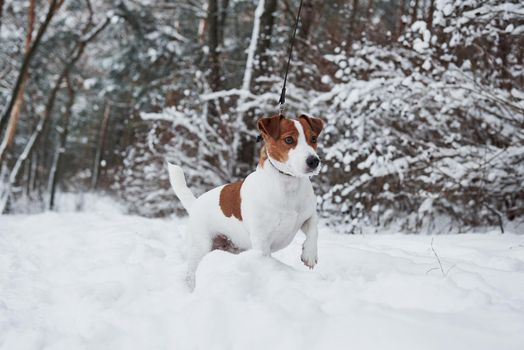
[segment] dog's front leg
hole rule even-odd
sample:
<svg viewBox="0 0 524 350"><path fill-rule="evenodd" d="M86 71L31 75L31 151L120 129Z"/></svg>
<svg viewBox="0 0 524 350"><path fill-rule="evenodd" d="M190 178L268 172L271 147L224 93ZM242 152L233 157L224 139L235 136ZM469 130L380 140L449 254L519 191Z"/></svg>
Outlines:
<svg viewBox="0 0 524 350"><path fill-rule="evenodd" d="M318 233L318 216L316 211L309 219L305 221L301 228L301 230L306 234L306 239L303 244L301 258L302 262L311 269L315 266L318 261L318 251L317 247Z"/></svg>

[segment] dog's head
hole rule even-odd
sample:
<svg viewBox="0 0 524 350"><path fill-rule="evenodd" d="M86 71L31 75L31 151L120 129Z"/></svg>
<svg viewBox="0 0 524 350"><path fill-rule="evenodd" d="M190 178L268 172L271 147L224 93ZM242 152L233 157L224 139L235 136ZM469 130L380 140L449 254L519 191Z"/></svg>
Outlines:
<svg viewBox="0 0 524 350"><path fill-rule="evenodd" d="M315 175L319 173L320 169L320 160L316 152L318 137L323 128L323 124L322 119L301 115L296 119L288 119L282 116L277 116L262 118L258 121L258 128L265 143L265 151L272 165L282 172L298 177Z"/></svg>

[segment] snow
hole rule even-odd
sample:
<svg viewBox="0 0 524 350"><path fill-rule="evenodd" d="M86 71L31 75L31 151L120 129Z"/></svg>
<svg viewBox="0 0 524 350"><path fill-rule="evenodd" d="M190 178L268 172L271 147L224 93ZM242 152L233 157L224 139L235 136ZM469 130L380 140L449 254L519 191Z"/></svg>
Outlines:
<svg viewBox="0 0 524 350"><path fill-rule="evenodd" d="M0 349L248 349L523 349L524 339L524 235L491 233L435 236L392 234L339 235L321 227L318 266L310 271L300 263L301 234L288 248L266 259L253 250L237 255L217 251L207 255L199 267L196 290L191 294L184 283L185 266L182 245L186 223L184 219L148 219L122 214L107 201L101 206L89 206L91 212L51 212L35 215L0 216ZM431 248L431 239L442 264L443 274Z"/></svg>

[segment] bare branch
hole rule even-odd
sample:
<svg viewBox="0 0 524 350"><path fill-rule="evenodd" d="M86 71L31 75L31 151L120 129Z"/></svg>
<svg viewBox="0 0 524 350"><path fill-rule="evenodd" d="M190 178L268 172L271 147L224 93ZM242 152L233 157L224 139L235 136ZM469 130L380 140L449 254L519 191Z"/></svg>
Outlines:
<svg viewBox="0 0 524 350"><path fill-rule="evenodd" d="M432 236L431 243L431 249L435 256L437 260L441 271L443 276L445 276L444 270L443 269L442 264L439 257L434 248L433 245L434 238Z"/></svg>
<svg viewBox="0 0 524 350"><path fill-rule="evenodd" d="M504 230L503 223L502 215L496 210L491 207L486 203L483 203L484 206L497 217L499 225L500 231L501 229L501 234L504 234Z"/></svg>

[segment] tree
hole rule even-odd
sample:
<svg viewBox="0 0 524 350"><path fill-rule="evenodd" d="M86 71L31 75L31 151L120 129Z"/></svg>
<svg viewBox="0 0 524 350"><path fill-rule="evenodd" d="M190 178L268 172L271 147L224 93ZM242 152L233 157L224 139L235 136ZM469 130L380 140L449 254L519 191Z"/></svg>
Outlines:
<svg viewBox="0 0 524 350"><path fill-rule="evenodd" d="M433 19L435 8L435 0L430 0L427 16L426 23L427 21L427 27L429 31L432 31L433 27Z"/></svg>
<svg viewBox="0 0 524 350"><path fill-rule="evenodd" d="M16 128L23 104L23 98L29 74L29 69L22 72L22 79L20 87L15 98L14 104L10 114L6 132L0 146L0 166L5 153L13 142ZM24 56L28 55L30 49L34 27L36 0L29 0L28 21L28 26L24 46Z"/></svg>
<svg viewBox="0 0 524 350"><path fill-rule="evenodd" d="M277 8L277 0L265 0L263 13L260 18L260 32L257 44L255 58L256 56L255 73L254 72L255 78L261 76L270 69L269 64L269 51L271 44L274 28L275 20L275 16Z"/></svg>
<svg viewBox="0 0 524 350"><path fill-rule="evenodd" d="M88 43L92 41L109 23L110 18L107 18L92 28L92 17L89 17L89 21L86 25L83 31L83 35L79 37L68 56L70 58L65 64L60 74L56 80L47 100L45 108L34 131L25 146L23 151L16 161L9 175L7 186L0 195L0 213L3 213L6 208L13 188L24 163L31 156L35 146L41 136L43 130L51 117L54 107L56 98L58 93L61 88L62 83L69 75L75 65L82 56Z"/></svg>
<svg viewBox="0 0 524 350"><path fill-rule="evenodd" d="M358 21L358 16L357 16L359 8L359 0L352 0L351 17L350 15L349 26L348 34L347 47L350 49L353 42L359 35L359 33L356 33L359 26Z"/></svg>
<svg viewBox="0 0 524 350"><path fill-rule="evenodd" d="M0 32L1 30L2 20L3 10L4 4L4 0L0 0Z"/></svg>
<svg viewBox="0 0 524 350"><path fill-rule="evenodd" d="M404 28L404 17L406 8L405 4L405 0L400 0L399 3L398 13L397 18L397 29L396 34L397 32L397 37L401 36Z"/></svg>
<svg viewBox="0 0 524 350"><path fill-rule="evenodd" d="M63 115L63 122L60 129L58 131L59 137L59 141L51 169L49 180L49 208L50 210L54 209L55 201L56 188L62 172L62 157L66 149L66 145L69 127L69 123L72 113L72 109L75 99L75 91L69 76L67 76L66 79L68 98L68 100L65 111Z"/></svg>
<svg viewBox="0 0 524 350"><path fill-rule="evenodd" d="M62 4L64 0L50 0L48 10L46 16L37 33L33 42L24 58L18 74L16 82L12 91L10 100L1 116L0 123L0 132L2 132L14 106L18 96L18 94L22 87L23 82L29 68L29 64L39 45L42 38L55 14Z"/></svg>
<svg viewBox="0 0 524 350"><path fill-rule="evenodd" d="M227 17L229 9L229 0L222 0L220 5L220 9L219 30L219 45L222 46L224 45L225 31L226 27Z"/></svg>
<svg viewBox="0 0 524 350"><path fill-rule="evenodd" d="M303 8L301 16L301 29L297 36L306 41L308 40L312 25L315 19L315 8L314 10L315 1L307 1L303 4Z"/></svg>
<svg viewBox="0 0 524 350"><path fill-rule="evenodd" d="M412 9L411 16L411 24L415 23L417 21L418 17L419 4L419 0L414 0L413 5L411 11Z"/></svg>
<svg viewBox="0 0 524 350"><path fill-rule="evenodd" d="M107 131L109 123L109 119L111 114L111 106L107 101L105 106L102 120L100 125L100 129L98 135L98 140L97 145L93 167L91 183L91 190L95 191L98 185L100 174L100 168L102 165L102 158L104 154L104 148L106 141Z"/></svg>
<svg viewBox="0 0 524 350"><path fill-rule="evenodd" d="M208 0L207 19L207 43L209 51L209 83L212 91L218 91L221 87L220 64L220 55L219 50L221 26L219 19L219 15L218 0Z"/></svg>

